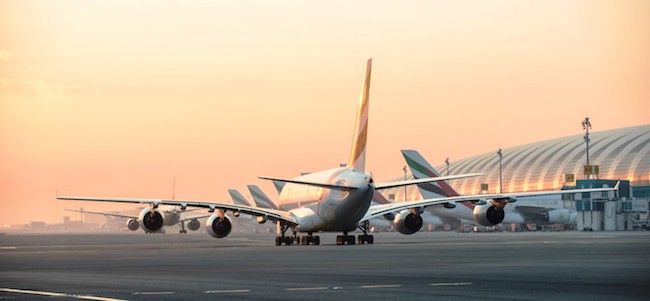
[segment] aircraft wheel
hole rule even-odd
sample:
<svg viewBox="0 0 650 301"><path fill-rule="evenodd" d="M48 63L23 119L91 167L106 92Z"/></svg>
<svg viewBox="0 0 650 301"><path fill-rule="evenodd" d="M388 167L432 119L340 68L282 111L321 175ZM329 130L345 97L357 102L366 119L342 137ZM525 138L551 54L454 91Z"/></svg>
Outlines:
<svg viewBox="0 0 650 301"><path fill-rule="evenodd" d="M346 237L347 243L347 244L352 245L356 244L355 243L355 237L353 236L348 236Z"/></svg>

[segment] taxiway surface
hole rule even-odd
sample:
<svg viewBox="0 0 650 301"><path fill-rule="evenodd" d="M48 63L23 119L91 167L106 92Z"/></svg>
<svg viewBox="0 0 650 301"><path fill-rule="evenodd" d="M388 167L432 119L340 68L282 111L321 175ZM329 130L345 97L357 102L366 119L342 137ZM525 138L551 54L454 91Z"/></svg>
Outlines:
<svg viewBox="0 0 650 301"><path fill-rule="evenodd" d="M554 300L646 300L650 294L648 279L650 271L650 232L471 233L465 234L450 232L423 232L408 236L395 233L376 233L374 245L335 246L334 234L321 235L323 246L274 246L272 234L248 234L234 233L226 239L214 239L205 234L183 234L147 235L140 233L118 234L43 234L36 235L10 234L0 237L0 300L51 300L55 293L62 300L205 300L216 299L239 300Z"/></svg>

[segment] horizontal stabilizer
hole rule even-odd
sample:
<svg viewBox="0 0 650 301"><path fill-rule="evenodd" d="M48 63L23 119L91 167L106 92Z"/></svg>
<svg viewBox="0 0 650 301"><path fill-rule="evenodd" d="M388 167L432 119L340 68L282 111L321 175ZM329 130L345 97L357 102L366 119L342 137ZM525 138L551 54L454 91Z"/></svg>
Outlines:
<svg viewBox="0 0 650 301"><path fill-rule="evenodd" d="M358 189L355 187L347 186L343 185L339 185L327 183L323 183L304 181L292 179L286 179L260 176L258 178L267 180L284 182L289 183L306 185L319 187L324 188L339 190L343 190L344 191Z"/></svg>
<svg viewBox="0 0 650 301"><path fill-rule="evenodd" d="M470 174L465 174L449 176L436 177L419 179L403 181L392 182L384 183L379 183L375 185L375 189L384 189L404 186L432 182L440 181L445 180L463 178L480 176L485 175L482 173L474 173Z"/></svg>

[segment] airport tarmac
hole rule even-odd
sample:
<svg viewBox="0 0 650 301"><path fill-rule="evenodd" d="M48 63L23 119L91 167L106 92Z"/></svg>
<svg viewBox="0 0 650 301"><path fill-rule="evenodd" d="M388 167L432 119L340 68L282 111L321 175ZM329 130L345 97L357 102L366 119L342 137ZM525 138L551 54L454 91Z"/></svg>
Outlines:
<svg viewBox="0 0 650 301"><path fill-rule="evenodd" d="M648 300L650 293L650 232L577 232L483 233L423 232L408 236L397 233L376 233L374 245L334 246L335 234L321 234L322 246L274 246L274 234L250 234L234 233L226 239L214 239L205 234L180 235L176 233L149 235L138 233L112 234L8 234L0 237L0 300L51 300L54 295L59 300L361 300Z"/></svg>

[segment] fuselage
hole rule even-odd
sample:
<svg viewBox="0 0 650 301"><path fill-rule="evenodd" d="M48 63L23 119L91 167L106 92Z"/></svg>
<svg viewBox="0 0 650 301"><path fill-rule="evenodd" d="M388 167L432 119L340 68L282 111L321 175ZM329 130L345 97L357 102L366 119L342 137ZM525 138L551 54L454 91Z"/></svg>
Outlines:
<svg viewBox="0 0 650 301"><path fill-rule="evenodd" d="M539 215L539 219L531 220L526 218L519 213L517 207L535 207L539 208L540 212L544 209L551 210L565 209L563 203L560 199L559 195L553 196L545 196L544 198L534 197L521 197L517 198L517 202L504 207L505 217L502 223L506 224L545 223L543 219L543 215ZM451 218L458 218L467 223L471 223L475 222L473 211L475 205L470 202L458 202L455 208L446 208L442 206L431 206L426 209L435 215ZM570 219L569 219L568 223L574 222Z"/></svg>
<svg viewBox="0 0 650 301"><path fill-rule="evenodd" d="M310 185L287 183L280 194L278 207L282 210L287 210L295 217L299 224L295 229L300 232L333 231L352 231L356 229L359 221L366 213L370 205L375 190L373 181L369 174L346 168L337 168L305 175L295 178L295 180L320 183L326 183L351 187L355 189L338 189L324 188Z"/></svg>
<svg viewBox="0 0 650 301"><path fill-rule="evenodd" d="M173 226L177 224L181 217L181 210L178 210L176 206L175 206L162 205L158 207L159 212L162 214L163 218L164 226ZM149 208L145 208L146 211Z"/></svg>

